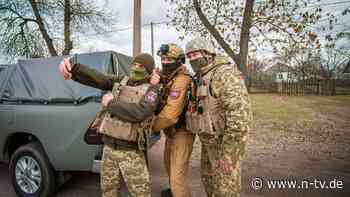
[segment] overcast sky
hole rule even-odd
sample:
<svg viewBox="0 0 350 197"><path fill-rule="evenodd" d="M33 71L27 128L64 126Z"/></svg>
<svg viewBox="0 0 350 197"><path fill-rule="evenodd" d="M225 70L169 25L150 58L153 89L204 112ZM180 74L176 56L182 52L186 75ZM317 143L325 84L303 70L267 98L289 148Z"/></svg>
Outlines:
<svg viewBox="0 0 350 197"><path fill-rule="evenodd" d="M162 24L154 25L154 46L155 54L159 46L164 43L176 43L183 47L185 46L186 40L182 41L178 39L178 35L175 28L166 25L164 22L166 22L170 20L166 17L168 4L163 0L156 0L148 1L142 0L142 22L143 26L142 31L142 52L146 52L151 53L151 32L150 23L164 23ZM104 50L113 50L128 55L132 56L132 28L129 29L118 31L99 36L89 36L81 39L83 40L76 51L81 52L89 50L95 50L99 51ZM125 0L121 1L110 1L110 8L118 12L118 29L125 29L132 26L133 18L133 0ZM156 57L158 62L160 60Z"/></svg>
<svg viewBox="0 0 350 197"><path fill-rule="evenodd" d="M78 51L80 52L88 50L114 50L128 55L132 55L132 29L127 30L96 37L88 37L84 43L80 45ZM170 6L163 0L142 0L142 24L146 25L152 23L165 22L171 20L166 17L167 13L167 8ZM178 34L174 28L165 24L162 24L155 26L154 31L155 51L163 43L175 42L184 48L186 42L192 37L189 37L182 41L178 39ZM110 3L110 8L118 12L119 19L118 22L118 27L122 28L132 27L133 0L121 1L116 2L111 0ZM350 7L350 1L346 0L321 0L320 4L322 4L323 13L330 12L336 15L340 15L343 10L347 7ZM142 51L151 53L151 35L150 26L142 27ZM259 57L271 57L272 53L269 50L265 51L260 50L258 56ZM349 24L350 16L345 17L347 18L340 18L340 24ZM338 25L334 28L337 30L343 28L342 25ZM336 2L340 2L339 4L329 5L328 4L338 3ZM327 22L327 20L323 20L323 24ZM344 4L342 2L348 2Z"/></svg>
<svg viewBox="0 0 350 197"><path fill-rule="evenodd" d="M110 0L108 6L109 7L118 13L118 21L117 26L118 31L102 35L88 34L79 37L80 43L73 51L73 53L110 50L116 51L128 55L132 55L132 38L133 4L133 0L119 0L121 1ZM145 25L152 23L150 22L156 23L170 21L166 16L169 5L163 0L142 0L142 24ZM182 41L178 39L178 34L174 28L165 24L154 25L154 41L155 53L160 44L172 42L176 43L185 48L185 42L192 38L189 37ZM350 6L350 1L344 0L321 0L320 3L324 4L344 1L349 3L323 6L324 12L330 11L335 14L339 14L344 8ZM142 51L151 53L151 33L150 26L144 26L142 29ZM261 57L268 58L272 56L271 52L267 51L260 51L258 55ZM344 24L350 24L346 22L350 19L348 16L346 20L342 19ZM5 62L0 58L0 64ZM342 28L342 25L335 27L338 28ZM157 63L160 59L156 57ZM103 2L103 0L99 0L98 1Z"/></svg>

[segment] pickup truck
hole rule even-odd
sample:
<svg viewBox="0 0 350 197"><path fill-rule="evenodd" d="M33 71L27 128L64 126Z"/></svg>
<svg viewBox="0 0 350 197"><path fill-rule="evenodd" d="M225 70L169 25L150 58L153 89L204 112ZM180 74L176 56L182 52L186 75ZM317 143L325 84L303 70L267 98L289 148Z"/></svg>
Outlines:
<svg viewBox="0 0 350 197"><path fill-rule="evenodd" d="M91 123L93 122L101 108L100 102L102 92L94 88L85 86L71 80L65 81L58 71L58 66L64 57L40 58L39 59L21 60L16 64L0 66L0 162L8 163L11 182L18 196L44 197L51 196L62 180L62 172L71 171L86 171L99 172L99 166L102 154L102 143L100 137L96 132L96 128L90 128ZM129 74L129 65L131 61L131 57L110 51L75 55L77 61L107 74Z"/></svg>

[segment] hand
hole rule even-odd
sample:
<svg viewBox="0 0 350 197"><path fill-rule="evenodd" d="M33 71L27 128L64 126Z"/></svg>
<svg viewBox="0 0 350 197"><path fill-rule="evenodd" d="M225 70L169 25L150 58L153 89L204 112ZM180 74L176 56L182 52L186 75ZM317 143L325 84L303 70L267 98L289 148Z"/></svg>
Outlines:
<svg viewBox="0 0 350 197"><path fill-rule="evenodd" d="M70 60L70 58L64 58L60 65L59 66L59 70L60 72L63 76L65 80L68 80L72 78L72 74L71 71L74 65L73 66Z"/></svg>
<svg viewBox="0 0 350 197"><path fill-rule="evenodd" d="M108 93L104 95L102 99L102 104L103 106L107 106L114 98L113 94L112 93Z"/></svg>
<svg viewBox="0 0 350 197"><path fill-rule="evenodd" d="M220 171L221 170L223 173L228 175L231 174L234 168L234 166L225 159L219 159L217 162L217 169L218 167Z"/></svg>
<svg viewBox="0 0 350 197"><path fill-rule="evenodd" d="M156 85L160 82L160 78L161 78L158 70L154 69L156 70L153 70L150 81L151 86L152 85Z"/></svg>

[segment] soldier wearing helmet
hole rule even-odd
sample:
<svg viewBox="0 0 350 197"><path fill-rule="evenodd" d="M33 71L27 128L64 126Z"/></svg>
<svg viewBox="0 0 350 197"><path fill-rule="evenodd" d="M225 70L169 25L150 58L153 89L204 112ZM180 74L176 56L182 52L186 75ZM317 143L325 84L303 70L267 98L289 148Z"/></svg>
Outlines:
<svg viewBox="0 0 350 197"><path fill-rule="evenodd" d="M201 173L204 186L208 196L232 197L240 196L241 184L241 163L245 150L246 142L252 116L249 98L245 84L240 72L235 65L231 64L228 59L221 56L217 56L213 47L206 40L197 38L187 43L186 48L186 54L195 73L191 87L188 109L186 115L186 128L193 133L198 135L202 144Z"/></svg>
<svg viewBox="0 0 350 197"><path fill-rule="evenodd" d="M163 96L159 113L153 124L153 131L159 131L163 129L166 135L166 141L164 153L164 160L166 169L169 176L169 181L171 190L164 190L162 196L171 195L178 197L190 197L191 193L188 172L189 161L192 150L195 135L186 130L185 125L185 117L187 102L187 91L191 82L191 76L184 65L185 61L185 55L182 49L175 44L163 44L157 54L161 57L162 69L161 75L163 86L164 84Z"/></svg>

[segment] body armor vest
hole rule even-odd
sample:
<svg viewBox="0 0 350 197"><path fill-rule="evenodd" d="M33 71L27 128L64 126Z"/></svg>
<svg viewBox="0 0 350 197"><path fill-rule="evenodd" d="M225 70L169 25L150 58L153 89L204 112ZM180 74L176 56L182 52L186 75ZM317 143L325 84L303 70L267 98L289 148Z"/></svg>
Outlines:
<svg viewBox="0 0 350 197"><path fill-rule="evenodd" d="M151 125L152 117L151 117L140 123L134 123L126 122L121 120L107 112L102 121L101 125L99 129L99 133L118 139L130 142L134 142L139 143L140 138L146 139L148 133ZM114 96L114 100L110 102L118 102L139 103L142 99L146 93L150 85L147 83L141 85L135 86L130 86L126 85L128 78L129 77L125 77L120 83L115 83L112 92Z"/></svg>
<svg viewBox="0 0 350 197"><path fill-rule="evenodd" d="M197 98L199 98L201 104L200 109L197 102L196 106L197 110L190 109L190 107L186 114L186 128L193 133L198 134L220 135L222 131L225 127L225 116L222 103L216 98L211 94L210 85L212 77L215 73L216 68L215 68L202 77L202 81L200 85L196 89L195 93Z"/></svg>

